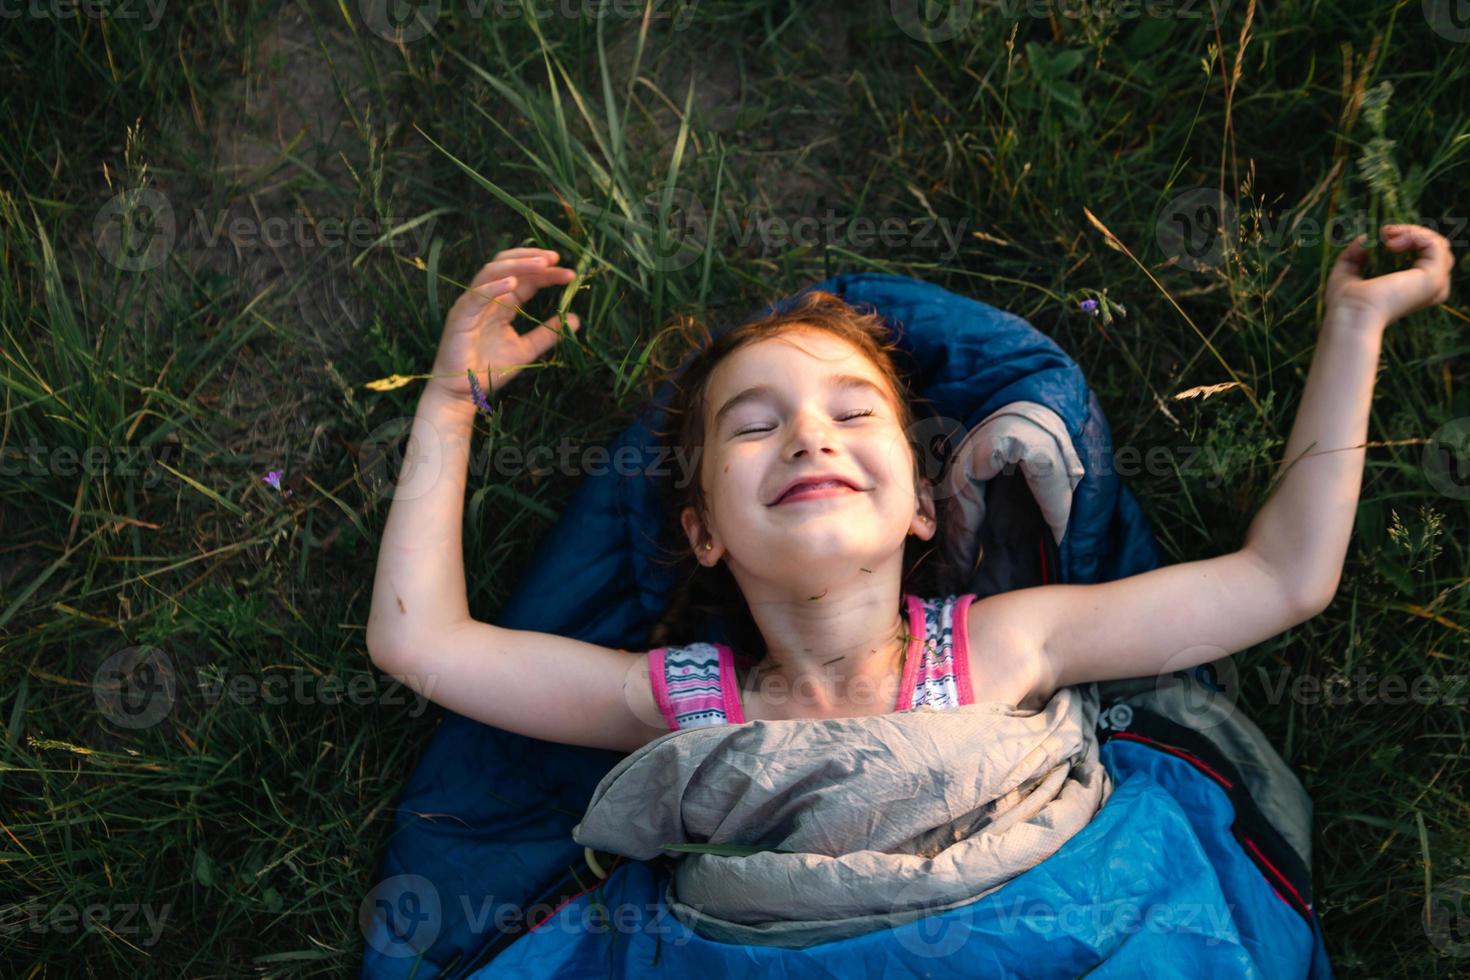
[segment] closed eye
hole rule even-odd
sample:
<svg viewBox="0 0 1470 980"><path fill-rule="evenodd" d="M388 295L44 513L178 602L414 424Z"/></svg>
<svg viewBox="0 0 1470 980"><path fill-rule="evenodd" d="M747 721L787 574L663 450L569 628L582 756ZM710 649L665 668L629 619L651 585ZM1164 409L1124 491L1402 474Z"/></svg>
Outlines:
<svg viewBox="0 0 1470 980"><path fill-rule="evenodd" d="M873 415L873 409L864 409L846 413L838 417L838 421L846 421L861 417ZM738 436L746 433L769 431L775 426L760 427L748 426L734 432L731 436Z"/></svg>

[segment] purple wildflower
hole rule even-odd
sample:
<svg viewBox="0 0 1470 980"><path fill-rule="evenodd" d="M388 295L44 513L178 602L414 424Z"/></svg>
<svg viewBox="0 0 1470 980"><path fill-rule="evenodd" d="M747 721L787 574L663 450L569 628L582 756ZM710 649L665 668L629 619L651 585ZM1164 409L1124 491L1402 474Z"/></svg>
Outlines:
<svg viewBox="0 0 1470 980"><path fill-rule="evenodd" d="M488 418L493 414L493 408L480 386L473 370L469 370L468 374L472 400L480 411Z"/></svg>
<svg viewBox="0 0 1470 980"><path fill-rule="evenodd" d="M1080 309L1090 313L1096 315L1099 303L1096 299L1086 299L1080 302Z"/></svg>
<svg viewBox="0 0 1470 980"><path fill-rule="evenodd" d="M261 479L279 492L281 489L281 479L284 472L280 470L271 470ZM293 495L293 490L287 489L284 493L288 496Z"/></svg>

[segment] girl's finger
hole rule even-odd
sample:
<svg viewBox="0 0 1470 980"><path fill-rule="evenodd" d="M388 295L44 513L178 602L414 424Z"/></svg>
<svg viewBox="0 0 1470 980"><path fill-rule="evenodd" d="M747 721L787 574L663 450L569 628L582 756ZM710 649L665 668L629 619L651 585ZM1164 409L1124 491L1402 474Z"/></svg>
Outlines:
<svg viewBox="0 0 1470 980"><path fill-rule="evenodd" d="M482 267L470 283L471 288L487 282L513 274L521 274L545 268L549 260L543 254L536 254L509 258L498 257Z"/></svg>
<svg viewBox="0 0 1470 980"><path fill-rule="evenodd" d="M479 306L496 297L513 291L518 282L518 278L514 276L501 277L467 289L461 298L467 302Z"/></svg>
<svg viewBox="0 0 1470 980"><path fill-rule="evenodd" d="M575 270L564 267L535 268L532 272L519 276L516 290L517 300L523 303L529 300L539 289L552 284L564 285L577 276Z"/></svg>
<svg viewBox="0 0 1470 980"><path fill-rule="evenodd" d="M521 269L533 269L540 266L553 266L563 258L549 248L508 248L483 265L481 270L490 269L490 278L494 279L509 272L517 272Z"/></svg>
<svg viewBox="0 0 1470 980"><path fill-rule="evenodd" d="M1402 229L1401 233L1390 246L1396 250L1411 247L1419 253L1413 268L1434 272L1442 267L1446 275L1453 263L1448 241L1441 235L1427 228L1420 226L1397 226Z"/></svg>
<svg viewBox="0 0 1470 980"><path fill-rule="evenodd" d="M580 319L576 313L568 313L565 328L563 328L561 318L554 316L525 334L522 339L529 349L532 359L541 357L555 346L557 342L569 332L574 333L580 328Z"/></svg>
<svg viewBox="0 0 1470 980"><path fill-rule="evenodd" d="M1365 236L1361 234L1352 239L1339 255L1337 259L1329 273L1329 281L1335 281L1341 279L1355 279L1359 278L1369 253L1363 243Z"/></svg>
<svg viewBox="0 0 1470 980"><path fill-rule="evenodd" d="M517 279L513 277L506 277L475 286L465 292L456 302L451 315L473 325L487 308L492 308L493 304L513 302Z"/></svg>
<svg viewBox="0 0 1470 980"><path fill-rule="evenodd" d="M1403 225L1393 225L1384 227L1383 232L1385 241L1393 247L1404 247L1411 244L1418 245L1424 245L1435 237L1434 233L1428 229L1421 226Z"/></svg>
<svg viewBox="0 0 1470 980"><path fill-rule="evenodd" d="M538 256L547 256L554 261L559 259L558 253L553 250L533 247L523 247L505 250L497 254L491 261Z"/></svg>

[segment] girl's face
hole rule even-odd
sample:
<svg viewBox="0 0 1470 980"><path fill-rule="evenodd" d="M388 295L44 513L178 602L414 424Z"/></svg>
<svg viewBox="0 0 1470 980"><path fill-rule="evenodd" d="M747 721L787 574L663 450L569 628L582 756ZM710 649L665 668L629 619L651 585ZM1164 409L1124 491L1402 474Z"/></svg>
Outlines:
<svg viewBox="0 0 1470 980"><path fill-rule="evenodd" d="M934 534L934 508L927 483L915 495L914 460L886 379L869 359L843 339L812 329L799 328L740 349L722 362L710 380L705 412L705 442L699 473L709 513L703 516L686 507L680 518L699 562L710 566L727 555L734 573L797 586L855 578L890 562L900 567L905 536L911 532L926 540ZM849 482L852 488L778 500L793 480L829 476Z"/></svg>

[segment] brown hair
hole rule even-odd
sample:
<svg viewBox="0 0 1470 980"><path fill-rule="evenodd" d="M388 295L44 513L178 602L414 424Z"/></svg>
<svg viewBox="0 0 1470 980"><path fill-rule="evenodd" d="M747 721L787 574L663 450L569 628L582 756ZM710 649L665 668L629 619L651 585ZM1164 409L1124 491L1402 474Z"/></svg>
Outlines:
<svg viewBox="0 0 1470 980"><path fill-rule="evenodd" d="M859 311L831 292L811 289L790 302L758 318L714 335L703 321L689 316L676 316L672 331L692 353L683 367L651 374L650 387L655 390L666 380L673 385L673 396L662 417L669 427L652 427L657 441L672 437L682 459L701 460L704 449L706 412L710 382L717 366L734 352L758 342L799 329L823 331L845 340L870 360L889 383L898 422L911 444L916 494L922 480L919 449L913 445L915 418L911 393L898 363L908 356L892 339L879 313ZM649 648L708 641L711 619L722 616L734 634L728 638L740 667L754 666L766 656L765 643L734 578L723 561L710 568L699 564L682 529L680 515L686 506L702 515L708 512L697 466L691 480L681 487L672 477L657 479L665 522L659 540L668 540L670 557L662 563L678 566L678 584L668 609L649 637ZM933 551L933 543L911 536L905 543L903 590L926 596L935 585L919 577L930 570L924 560Z"/></svg>

